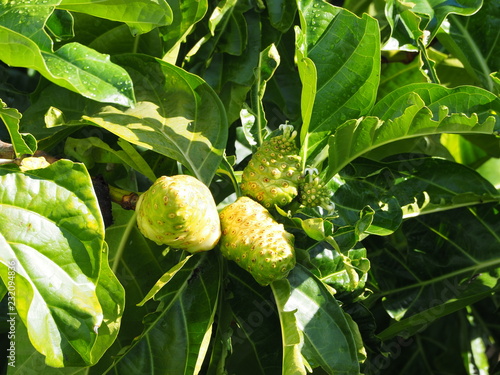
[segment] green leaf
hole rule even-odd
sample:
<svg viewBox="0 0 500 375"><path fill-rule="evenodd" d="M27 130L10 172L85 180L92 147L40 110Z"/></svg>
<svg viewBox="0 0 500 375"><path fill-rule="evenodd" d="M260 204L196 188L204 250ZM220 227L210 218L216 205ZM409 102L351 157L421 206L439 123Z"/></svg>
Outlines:
<svg viewBox="0 0 500 375"><path fill-rule="evenodd" d="M58 9L55 9L48 19L45 26L47 31L50 35L53 38L57 41L69 40L75 37L74 28L74 20L73 16L70 12Z"/></svg>
<svg viewBox="0 0 500 375"><path fill-rule="evenodd" d="M98 2L90 0L60 0L58 8L76 12L85 13L98 17L126 23L130 27L133 34L135 35L148 32L157 27L167 25L171 23L173 18L172 10L166 0L158 0L154 1L148 0L102 0Z"/></svg>
<svg viewBox="0 0 500 375"><path fill-rule="evenodd" d="M366 181L362 181L354 179L350 179L337 190L332 199L335 204L336 208L341 220L338 220L338 225L351 225L368 224L364 231L367 233L379 235L387 235L392 233L400 226L402 219L402 211L399 203L391 194L376 186ZM362 233L355 233L359 237ZM349 245L354 246L352 242ZM349 231L353 230L348 227Z"/></svg>
<svg viewBox="0 0 500 375"><path fill-rule="evenodd" d="M497 251L500 242L499 231L499 208L498 203L458 209L412 219L405 222L399 235L388 239L387 245L379 255L371 258L373 269L381 291L380 296L384 296L384 307L395 320L405 322L387 331L387 337L394 335L397 330L414 332L429 323L451 312L491 295L499 288L500 266ZM414 328L410 327L411 320L403 320L414 316L413 321Z"/></svg>
<svg viewBox="0 0 500 375"><path fill-rule="evenodd" d="M253 110L255 117L255 124L250 130L257 140L259 145L263 142L263 135L267 126L267 120L265 114L263 103L263 99L266 89L267 83L273 76L280 63L280 57L275 45L271 44L261 52L258 66L255 71L256 78L254 87L253 88Z"/></svg>
<svg viewBox="0 0 500 375"><path fill-rule="evenodd" d="M92 365L97 361L113 340L105 337L101 340L96 333L101 325L105 331L116 331L120 314L120 286L105 267L104 227L99 209L87 171L82 165L61 159L47 168L32 170L24 174L14 169L0 168L1 185L5 187L0 206L0 215L2 224L0 241L1 278L7 280L6 266L11 262L15 263L16 270L17 312L28 330L31 342L38 351L46 356L46 363L51 366ZM116 290L115 301L110 301L111 294L102 302L96 289L100 282ZM105 321L103 303L108 311L113 310L112 327L102 326ZM37 319L31 317L36 313Z"/></svg>
<svg viewBox="0 0 500 375"><path fill-rule="evenodd" d="M18 56L14 55L15 51L21 52L25 48L33 49L33 46L28 46L28 42L32 42L36 48L42 51L51 52L53 43L43 27L47 20L61 0L48 0L44 2L41 0L36 0L32 3L20 3L3 1L0 5L0 30L2 30L0 40L2 44L6 44L5 49L2 47L2 61L4 57L15 59L12 61L20 61L25 60L28 65L30 61L30 54ZM16 41L24 39L26 44L20 45L16 45ZM7 42L14 43L10 46Z"/></svg>
<svg viewBox="0 0 500 375"><path fill-rule="evenodd" d="M227 137L227 124L224 110L217 96L207 84L198 77L172 65L150 57L138 55L122 55L115 60L130 72L135 85L137 103L134 108L122 109L109 106L90 116L83 116L84 120L102 127L129 142L141 146L177 160L192 171L198 179L208 184L213 177L221 160Z"/></svg>
<svg viewBox="0 0 500 375"><path fill-rule="evenodd" d="M193 29L194 25L204 17L208 8L208 4L207 0L200 1L196 0L183 1L177 0L167 0L173 14L172 21L170 25L161 29L162 36L164 43L163 47L165 51L175 51Z"/></svg>
<svg viewBox="0 0 500 375"><path fill-rule="evenodd" d="M267 9L269 14L269 18L272 25L274 27L282 32L286 32L293 24L296 12L296 6L295 2L288 1L284 0L266 0Z"/></svg>
<svg viewBox="0 0 500 375"><path fill-rule="evenodd" d="M370 266L370 262L367 258L366 249L351 249L346 252L345 255L333 249L324 242L308 250L311 261L315 268L311 270L321 281L335 289L339 296L351 299L356 298L358 293L363 293Z"/></svg>
<svg viewBox="0 0 500 375"><path fill-rule="evenodd" d="M115 363L105 372L114 371L123 374L151 373L178 374L194 374L199 372L201 363L207 351L207 340L210 336L215 312L217 308L220 283L220 277L218 257L206 252L192 256L186 265L179 271L171 282L173 288L162 289L157 296L162 301L155 312L145 317L145 329L142 334L133 341L130 346L121 352ZM176 340L170 339L176 336Z"/></svg>
<svg viewBox="0 0 500 375"><path fill-rule="evenodd" d="M326 144L327 136L347 120L365 115L375 102L380 72L380 39L377 21L365 14L360 18L341 8L337 8L318 0L298 1L298 6L301 23L301 30L297 32L297 48L300 52L298 65L302 81L308 94L302 97L302 110L312 107L311 118L304 116L304 122L301 133L302 153L308 158L315 156ZM311 63L315 66L317 77L311 76ZM307 86L316 84L315 93ZM304 71L303 59L307 59L307 67Z"/></svg>
<svg viewBox="0 0 500 375"><path fill-rule="evenodd" d="M329 168L327 177L331 178L351 161L374 148L396 141L421 136L447 132L456 133L475 133L490 134L494 132L497 116L491 115L488 111L490 105L498 106L498 99L487 91L471 87L462 87L454 89L447 89L437 85L427 84L415 84L397 90L380 101L373 110L373 114L380 117L366 117L346 122L329 140ZM484 120L480 123L478 113ZM412 89L419 89L414 91L408 91Z"/></svg>
<svg viewBox="0 0 500 375"><path fill-rule="evenodd" d="M134 95L131 81L126 71L122 68L110 62L108 55L101 54L92 49L77 43L68 43L53 53L48 53L42 52L42 56L50 74L49 78L41 71L42 74L55 83L79 93L84 96L91 99L103 102L115 103L126 106L130 106L134 100Z"/></svg>
<svg viewBox="0 0 500 375"><path fill-rule="evenodd" d="M500 196L494 186L474 170L463 165L442 159L428 157L421 155L410 155L400 154L380 162L376 162L365 159L360 159L353 164L357 174L350 177L363 179L369 175L366 179L366 187L377 185L385 195L394 197L398 201L403 213L403 218L409 218L425 214L430 214L452 209L500 200Z"/></svg>
<svg viewBox="0 0 500 375"><path fill-rule="evenodd" d="M427 30L429 34L426 41L431 41L434 37L438 30L449 14L471 15L477 12L482 6L482 0L464 0L459 3L455 1L445 0L430 0L420 1L413 3L406 3L400 0L390 0L386 6L386 14L390 15L389 22L394 32L398 27L402 30L404 25L408 36L416 42L423 34L423 30ZM404 31L400 33L404 36Z"/></svg>
<svg viewBox="0 0 500 375"><path fill-rule="evenodd" d="M489 116L500 111L500 102L497 97L490 92L480 88L472 86L462 86L450 89L437 84L425 83L416 83L401 87L388 95L378 102L369 115L376 116L383 120L392 119L401 116L410 105L414 105L413 95L417 94L424 103L432 112L434 121L438 119L440 114L440 107L446 106L450 113L462 113L470 116L475 113L478 115L480 120L483 121Z"/></svg>
<svg viewBox="0 0 500 375"><path fill-rule="evenodd" d="M304 338L300 328L299 321L295 315L295 311L286 307L292 292L290 283L286 280L282 280L274 281L271 286L278 310L281 326L283 351L282 364L282 374L287 375L306 375L304 360L301 353L301 348L304 342Z"/></svg>
<svg viewBox="0 0 500 375"><path fill-rule="evenodd" d="M378 90L377 98L378 100L395 90L403 86L414 83L420 83L427 82L427 76L421 71L422 61L420 56L415 56L409 61L404 60L407 55L407 52L393 55L389 61L383 62L381 68L381 73L380 84Z"/></svg>
<svg viewBox="0 0 500 375"><path fill-rule="evenodd" d="M165 273L162 276L155 284L145 297L136 305L142 306L149 300L155 297L156 294L176 275L189 260L191 256L189 255Z"/></svg>
<svg viewBox="0 0 500 375"><path fill-rule="evenodd" d="M499 19L500 13L500 8L496 2L492 0L486 0L479 12L470 17L465 18L463 17L450 15L448 18L448 23L443 24L437 35L440 43L451 53L460 60L469 74L475 78L476 82L492 92L494 87L490 73L500 70L500 64L496 58L496 52L500 47L499 29L500 23Z"/></svg>
<svg viewBox="0 0 500 375"><path fill-rule="evenodd" d="M6 126L10 136L10 141L14 149L17 158L18 157L24 154L33 154L36 150L37 146L36 139L30 134L25 134L19 133L19 122L22 115L15 109L11 108L7 108L6 104L0 99L0 118Z"/></svg>
<svg viewBox="0 0 500 375"><path fill-rule="evenodd" d="M351 374L360 374L356 345L353 332L338 303L327 288L309 272L299 265L293 269L288 277L291 287L288 297L284 294L279 296L281 298L280 303L284 302L283 311L288 314L293 313L295 317L298 330L302 332L304 343L301 352L313 368L320 366L328 373ZM273 289L277 289L273 283Z"/></svg>
<svg viewBox="0 0 500 375"><path fill-rule="evenodd" d="M0 59L9 65L35 69L46 78L61 86L97 101L115 103L128 106L134 102L134 94L129 76L122 68L109 61L109 56L101 54L90 48L77 43L68 43L53 53L53 43L44 30L44 25L59 1L53 0L48 0L34 6L18 7L14 4L4 5L0 8L0 45L6 46L0 50Z"/></svg>
<svg viewBox="0 0 500 375"><path fill-rule="evenodd" d="M120 321L123 313L124 299L125 297L124 290L109 267L106 252L106 256L103 257L100 280L96 287L96 293L103 309L104 318L101 327L99 327L97 339L92 349L96 356L96 363L115 340L120 327ZM30 343L28 333L22 321L18 319L16 326L16 366L8 374L17 375L21 375L36 368L38 374L49 375L70 375L82 374L89 369L85 368L73 367L54 368L44 363L44 358L42 354L38 353Z"/></svg>
<svg viewBox="0 0 500 375"><path fill-rule="evenodd" d="M273 294L271 290L256 283L251 275L232 262L227 263L229 283L228 287L230 291L227 296L228 309L227 313L231 315L231 322L236 322L237 326L232 323L227 334L230 338L231 352L226 359L225 367L229 373L235 373L245 375L281 373L282 359L282 341L279 329L280 321L276 305L273 298Z"/></svg>
<svg viewBox="0 0 500 375"><path fill-rule="evenodd" d="M122 163L145 175L152 182L156 181L156 176L147 163L130 143L120 139L118 143L123 150L118 151L113 149L107 144L99 138L95 137L90 137L82 139L77 139L69 137L66 141L64 150L65 154L82 162L84 162L89 169L93 167L95 163Z"/></svg>

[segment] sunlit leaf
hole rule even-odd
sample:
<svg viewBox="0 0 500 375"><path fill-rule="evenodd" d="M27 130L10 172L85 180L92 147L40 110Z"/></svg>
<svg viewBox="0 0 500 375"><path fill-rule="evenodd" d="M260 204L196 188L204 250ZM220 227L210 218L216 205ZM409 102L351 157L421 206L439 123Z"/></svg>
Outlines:
<svg viewBox="0 0 500 375"><path fill-rule="evenodd" d="M27 327L32 345L46 357L46 363L54 367L94 364L113 341L116 334L121 313L120 286L107 267L104 237L104 228L101 216L88 174L82 165L62 160L46 168L31 170L24 174L14 169L0 168L3 189L0 207L0 215L2 224L0 242L2 277L4 282L8 280L7 268L12 262L16 270L15 280L17 293L16 308L20 318ZM106 293L115 293L116 302L111 304ZM106 334L101 338L97 333L101 325ZM111 318L111 325L107 326L106 320ZM100 289L101 281L105 289Z"/></svg>

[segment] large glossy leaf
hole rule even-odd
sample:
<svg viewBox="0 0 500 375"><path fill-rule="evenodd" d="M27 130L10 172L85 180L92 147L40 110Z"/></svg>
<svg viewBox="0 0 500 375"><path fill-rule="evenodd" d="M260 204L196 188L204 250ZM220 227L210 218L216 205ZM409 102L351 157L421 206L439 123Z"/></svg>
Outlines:
<svg viewBox="0 0 500 375"><path fill-rule="evenodd" d="M449 23L442 26L437 35L439 40L445 47L450 52L461 61L468 73L475 78L477 83L481 84L486 89L493 91L494 85L490 73L500 70L500 63L498 58L495 58L500 47L500 5L494 0L485 0L483 5L479 12L472 16L467 18L449 15L448 19Z"/></svg>
<svg viewBox="0 0 500 375"><path fill-rule="evenodd" d="M347 120L366 114L375 101L380 72L380 53L379 32L377 21L365 14L360 18L344 9L334 7L325 2L317 0L298 1L298 7L301 20L301 29L297 31L298 66L304 86L302 100L303 116L304 123L301 132L302 153L307 157L315 156L326 144L327 136Z"/></svg>
<svg viewBox="0 0 500 375"><path fill-rule="evenodd" d="M130 79L123 69L109 61L109 56L101 54L92 49L77 43L70 43L53 52L53 43L44 29L45 23L58 4L61 0L34 0L34 4L28 3L24 5L11 2L0 5L0 45L4 46L0 50L0 59L9 65L34 69L41 73L44 77L61 86L98 101L115 103L128 106L134 102L134 96Z"/></svg>
<svg viewBox="0 0 500 375"><path fill-rule="evenodd" d="M284 297L286 302L283 307L283 312L294 313L297 327L302 333L304 342L301 351L309 364L313 367L321 366L327 373L352 374L359 374L358 351L354 336L358 334L352 330L338 303L323 283L301 266L297 266L291 272L288 277L290 284L289 296L283 295L284 287L281 282L272 287L282 293L274 295L282 303ZM285 325L284 330L292 328Z"/></svg>
<svg viewBox="0 0 500 375"><path fill-rule="evenodd" d="M499 104L498 99L492 94L485 90L471 87L464 87L453 89L447 89L438 85L424 84L414 84L391 93L376 105L372 112L376 117L366 117L355 120L351 120L342 125L329 140L329 165L328 178L332 176L357 157L375 148L396 141L421 136L447 132L454 133L472 133L493 134L497 122L498 116L491 112L491 108L497 108Z"/></svg>
<svg viewBox="0 0 500 375"><path fill-rule="evenodd" d="M59 8L77 12L86 13L94 16L122 22L126 23L131 29L134 34L141 34L151 31L154 27L164 26L171 23L173 17L172 10L166 0L158 0L154 1L148 0L102 0L98 2L90 0L60 0Z"/></svg>
<svg viewBox="0 0 500 375"><path fill-rule="evenodd" d="M412 219L405 222L400 233L406 241L402 241L395 237L390 240L379 255L372 258L373 268L384 299L384 305L389 314L401 323L393 328L389 327L383 337L390 337L396 334L412 334L436 319L486 297L499 289L500 261L498 257L499 237L499 214L498 203L458 209Z"/></svg>
<svg viewBox="0 0 500 375"><path fill-rule="evenodd" d="M7 281L7 265L13 261L16 268L16 310L27 328L32 345L46 357L46 364L57 367L72 365L90 365L96 362L114 339L111 335L116 335L118 321L121 315L122 296L120 286L110 273L103 258L107 256L104 240L104 228L101 216L88 174L83 165L62 160L47 167L22 173L14 168L0 168L2 192L0 207L0 219L2 223L0 245L2 280ZM106 325L106 313L111 314L111 326ZM102 340L98 334L101 326L104 331ZM104 289L98 292L100 281Z"/></svg>
<svg viewBox="0 0 500 375"><path fill-rule="evenodd" d="M121 319L123 312L125 294L123 288L117 280L115 275L108 266L107 253L103 258L100 278L96 288L96 293L103 310L104 317L102 325L99 328L97 339L92 349L96 356L96 362L114 342L117 336L120 327ZM57 369L49 366L45 363L43 355L37 352L32 345L30 345L28 333L22 321L18 321L16 328L16 341L23 345L16 345L16 367L9 369L8 375L23 375L35 370L38 374L51 375L68 375L85 374L88 370L85 368L71 366Z"/></svg>
<svg viewBox="0 0 500 375"><path fill-rule="evenodd" d="M128 70L134 81L137 103L133 108L124 109L107 106L97 113L82 117L87 121L102 127L124 139L137 145L142 146L179 161L192 171L202 182L209 183L215 173L221 159L227 136L227 123L224 109L218 98L209 86L198 77L170 64L143 55L123 55L115 60Z"/></svg>

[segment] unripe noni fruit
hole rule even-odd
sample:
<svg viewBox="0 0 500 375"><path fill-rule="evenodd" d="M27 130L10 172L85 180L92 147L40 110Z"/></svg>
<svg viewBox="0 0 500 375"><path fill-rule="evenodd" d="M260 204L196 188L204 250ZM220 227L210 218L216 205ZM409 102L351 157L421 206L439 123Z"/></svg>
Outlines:
<svg viewBox="0 0 500 375"><path fill-rule="evenodd" d="M241 196L237 201L225 207L220 213L222 232L220 247L223 256L234 261L241 267L246 270L262 285L267 285L276 280L284 278L295 265L294 236L284 230L284 226L276 222L267 209L250 198Z"/></svg>
<svg viewBox="0 0 500 375"><path fill-rule="evenodd" d="M169 177L162 175L139 199L136 206L138 228L144 236L160 245L166 245L193 253L210 250L216 245L221 235L220 222L217 209L211 193L207 186L194 177L187 175L177 175Z"/></svg>
<svg viewBox="0 0 500 375"><path fill-rule="evenodd" d="M335 206L331 200L331 197L333 193L325 184L321 183L319 177L313 177L311 181L306 182L302 183L299 189L300 199L301 204L307 207L321 207L329 211L334 211Z"/></svg>
<svg viewBox="0 0 500 375"><path fill-rule="evenodd" d="M282 125L283 134L264 141L254 154L248 164L243 171L241 187L243 194L253 198L267 208L273 207L274 205L283 206L291 202L298 194L298 185L301 177L300 168L300 160L299 151L294 140L297 134L291 125Z"/></svg>

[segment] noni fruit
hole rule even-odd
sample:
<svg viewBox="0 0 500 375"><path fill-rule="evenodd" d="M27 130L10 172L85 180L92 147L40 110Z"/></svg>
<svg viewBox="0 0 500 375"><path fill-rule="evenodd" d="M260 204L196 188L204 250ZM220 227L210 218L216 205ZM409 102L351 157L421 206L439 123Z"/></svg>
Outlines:
<svg viewBox="0 0 500 375"><path fill-rule="evenodd" d="M264 141L254 154L248 164L243 171L241 187L243 194L253 198L267 208L273 207L274 205L283 206L291 202L298 195L298 185L301 177L300 168L300 160L299 151L295 143L296 132L291 125L282 125L283 134Z"/></svg>
<svg viewBox="0 0 500 375"><path fill-rule="evenodd" d="M276 222L267 209L250 198L246 197L240 197L233 203L225 207L220 213L222 232L220 247L222 254L228 259L233 260L241 267L245 269L262 285L267 285L276 280L284 278L295 265L294 236L284 230L284 226Z"/></svg>
<svg viewBox="0 0 500 375"><path fill-rule="evenodd" d="M160 177L139 199L136 206L137 218L137 224L142 234L159 245L167 245L174 248L183 249L192 253L210 250L216 245L221 235L220 222L217 209L211 193L207 186L194 177L187 175L176 175L171 177L165 176Z"/></svg>

